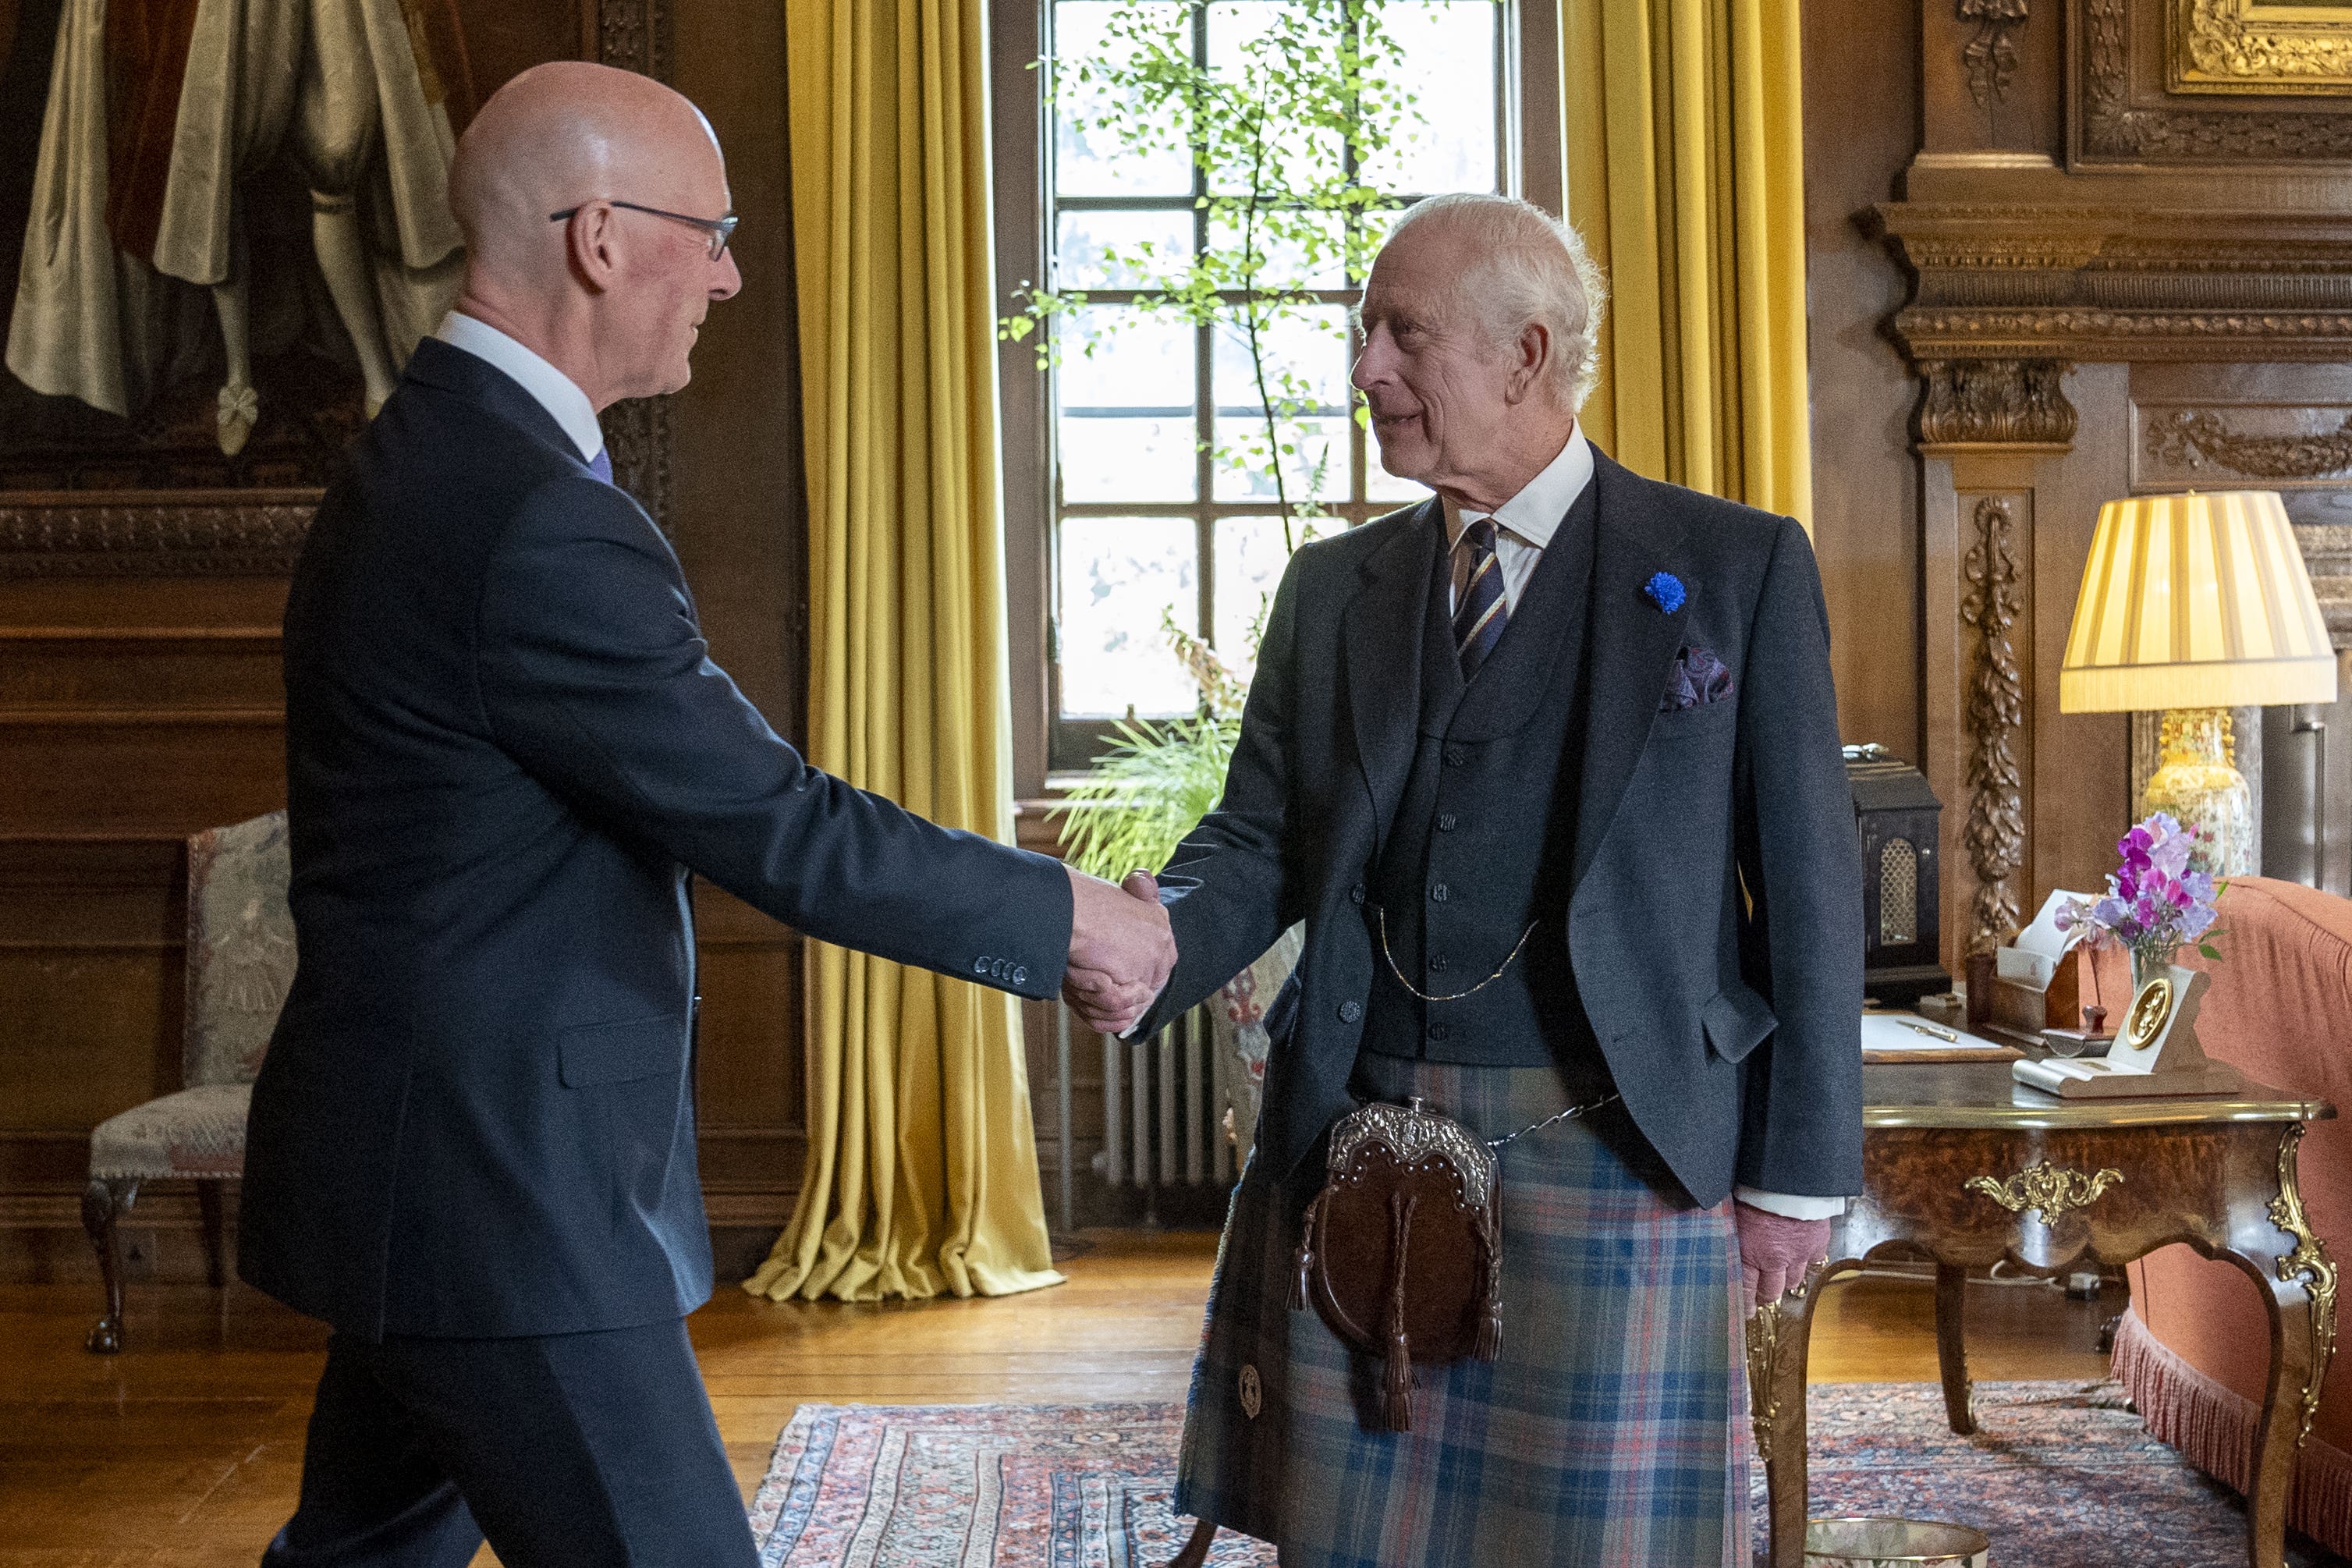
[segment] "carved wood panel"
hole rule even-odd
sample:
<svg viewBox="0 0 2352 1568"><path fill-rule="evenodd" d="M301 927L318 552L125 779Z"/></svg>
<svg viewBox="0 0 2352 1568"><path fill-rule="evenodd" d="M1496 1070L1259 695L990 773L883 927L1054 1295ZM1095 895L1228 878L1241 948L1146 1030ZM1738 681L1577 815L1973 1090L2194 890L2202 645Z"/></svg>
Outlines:
<svg viewBox="0 0 2352 1568"><path fill-rule="evenodd" d="M2315 75L2286 86L2258 47L2250 50L2237 0L2072 0L2069 50L2077 66L2072 109L2072 161L2077 164L2293 163L2352 158L2352 97L2338 104L2321 95L2343 90ZM2329 41L2312 57L2312 64L2333 67L2347 54L2347 27L2341 20L2324 23L2307 37ZM2234 59L2243 70L2226 83L2217 79ZM2210 96L2215 87L2225 87L2227 98Z"/></svg>

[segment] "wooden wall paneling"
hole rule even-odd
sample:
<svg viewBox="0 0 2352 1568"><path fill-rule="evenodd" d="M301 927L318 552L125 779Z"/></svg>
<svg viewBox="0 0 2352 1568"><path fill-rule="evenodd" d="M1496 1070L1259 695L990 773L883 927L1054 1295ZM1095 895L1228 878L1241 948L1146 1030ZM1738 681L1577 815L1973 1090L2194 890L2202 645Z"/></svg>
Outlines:
<svg viewBox="0 0 2352 1568"><path fill-rule="evenodd" d="M2030 824L2034 876L2027 916L2052 889L2098 890L2114 863L2113 845L2131 816L2127 721L2123 714L2062 714L2058 686L2067 637L2101 504L2128 492L2127 365L2102 363L2081 365L2066 382L2079 417L2073 449L2063 461L2045 464L2038 473L2034 504L2037 525L2032 570L2037 610L2033 623L2037 664L2032 689L2035 739L2033 807Z"/></svg>
<svg viewBox="0 0 2352 1568"><path fill-rule="evenodd" d="M1930 158L1952 154L1979 158L1990 151L2036 160L2052 159L2063 150L2063 128L2057 88L2063 68L2063 27L2058 0L1920 0L1916 73L1924 106L1921 148ZM1883 30L1872 29L1864 37L1883 37Z"/></svg>
<svg viewBox="0 0 2352 1568"><path fill-rule="evenodd" d="M1850 742L1876 741L1915 763L1923 759L1920 668L1924 643L1937 624L1922 604L1920 488L1907 437L1916 384L1881 325L1905 300L1907 286L1868 221L1874 206L1894 194L1917 142L1916 13L1873 0L1810 0L1802 11L1809 387L1813 472L1812 535L1832 623L1832 653L1843 736Z"/></svg>

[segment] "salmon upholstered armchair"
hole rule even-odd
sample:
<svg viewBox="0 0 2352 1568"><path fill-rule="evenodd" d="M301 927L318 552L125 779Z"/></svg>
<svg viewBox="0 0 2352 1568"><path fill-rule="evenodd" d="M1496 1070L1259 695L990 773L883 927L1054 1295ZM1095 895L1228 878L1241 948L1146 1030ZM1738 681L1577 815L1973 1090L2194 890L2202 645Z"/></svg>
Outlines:
<svg viewBox="0 0 2352 1568"><path fill-rule="evenodd" d="M82 1217L100 1260L105 1294L104 1313L89 1336L88 1349L105 1354L121 1349L123 1260L116 1226L147 1181L194 1179L200 1197L212 1284L226 1284L223 1203L225 1183L241 1177L251 1089L293 977L296 942L287 898L290 871L285 812L279 811L236 825L201 832L189 839L182 1089L110 1116L93 1131Z"/></svg>
<svg viewBox="0 0 2352 1568"><path fill-rule="evenodd" d="M2248 877L2230 880L2218 903L2219 963L2183 949L2182 961L2211 976L2196 1027L2208 1056L2235 1065L2260 1084L2333 1101L2344 1115L2311 1124L2299 1152L2298 1182L2308 1222L2339 1268L2352 1261L2352 901L2298 884ZM2176 1244L2130 1267L2130 1307L2116 1325L2114 1368L2151 1434L2242 1494L2249 1484L2269 1354L2268 1321L2253 1282L2230 1265ZM2338 1553L2352 1554L2352 1360L2338 1346L2289 1501L2288 1522Z"/></svg>

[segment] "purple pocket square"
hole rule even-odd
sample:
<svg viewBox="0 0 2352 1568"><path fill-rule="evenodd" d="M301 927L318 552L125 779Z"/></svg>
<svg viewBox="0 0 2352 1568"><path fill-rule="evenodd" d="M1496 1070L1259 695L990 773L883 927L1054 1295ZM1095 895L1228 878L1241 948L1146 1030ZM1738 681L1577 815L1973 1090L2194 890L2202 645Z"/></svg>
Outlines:
<svg viewBox="0 0 2352 1568"><path fill-rule="evenodd" d="M1677 712L1723 700L1733 693L1734 681L1730 671L1716 654L1703 647L1685 647L1679 651L1659 710L1663 712Z"/></svg>

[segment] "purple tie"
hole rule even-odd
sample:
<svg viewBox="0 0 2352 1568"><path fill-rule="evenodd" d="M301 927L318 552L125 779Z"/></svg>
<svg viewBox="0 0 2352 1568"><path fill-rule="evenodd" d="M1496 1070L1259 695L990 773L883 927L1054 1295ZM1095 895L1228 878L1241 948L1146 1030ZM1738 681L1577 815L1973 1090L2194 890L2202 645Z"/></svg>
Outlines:
<svg viewBox="0 0 2352 1568"><path fill-rule="evenodd" d="M601 447L589 461L589 467L598 479L608 484L613 483L613 469L608 451Z"/></svg>

